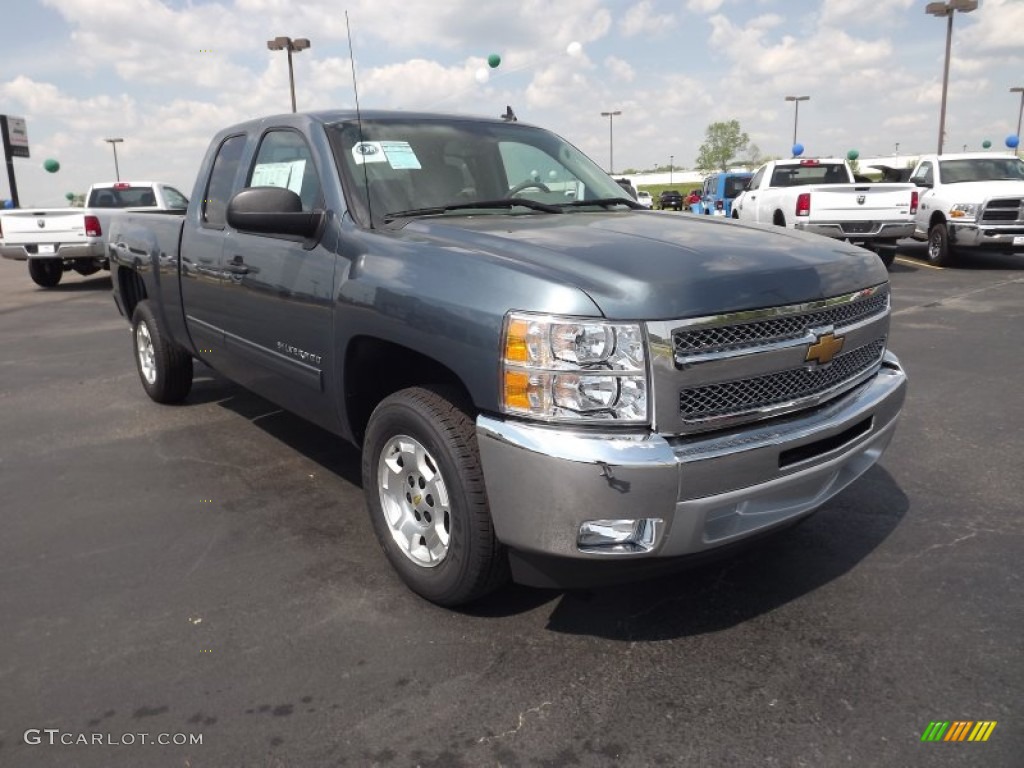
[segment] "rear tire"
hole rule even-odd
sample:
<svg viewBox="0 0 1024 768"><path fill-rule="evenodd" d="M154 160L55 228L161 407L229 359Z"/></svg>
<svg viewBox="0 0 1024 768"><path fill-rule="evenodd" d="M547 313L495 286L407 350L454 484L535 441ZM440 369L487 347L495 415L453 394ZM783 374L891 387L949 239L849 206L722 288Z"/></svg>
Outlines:
<svg viewBox="0 0 1024 768"><path fill-rule="evenodd" d="M143 387L151 399L161 404L171 404L183 401L191 389L193 374L192 356L183 348L174 342L152 308L149 300L143 300L136 306L132 320L132 337L137 367Z"/></svg>
<svg viewBox="0 0 1024 768"><path fill-rule="evenodd" d="M64 271L62 262L58 259L30 259L28 263L29 273L32 280L41 287L50 288L57 286L61 281Z"/></svg>
<svg viewBox="0 0 1024 768"><path fill-rule="evenodd" d="M363 447L362 480L372 526L388 561L410 589L433 603L450 607L472 602L503 585L509 580L507 554L494 535L476 440L475 422L452 395L418 387L401 390L384 399L371 414Z"/></svg>
<svg viewBox="0 0 1024 768"><path fill-rule="evenodd" d="M928 261L935 266L945 267L952 266L955 260L955 256L949 242L948 230L945 222L938 221L929 228L928 243Z"/></svg>
<svg viewBox="0 0 1024 768"><path fill-rule="evenodd" d="M784 215L778 211L774 214L773 220L773 224L777 226L784 227L786 226Z"/></svg>

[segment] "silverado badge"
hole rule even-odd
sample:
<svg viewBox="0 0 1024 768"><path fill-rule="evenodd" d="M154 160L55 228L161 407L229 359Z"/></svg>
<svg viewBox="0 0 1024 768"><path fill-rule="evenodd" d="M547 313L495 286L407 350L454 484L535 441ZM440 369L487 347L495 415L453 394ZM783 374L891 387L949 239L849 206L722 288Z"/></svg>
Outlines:
<svg viewBox="0 0 1024 768"><path fill-rule="evenodd" d="M815 342L808 347L805 359L806 362L816 362L820 365L826 364L832 361L835 356L842 350L845 337L841 336L835 336L832 331L818 336Z"/></svg>

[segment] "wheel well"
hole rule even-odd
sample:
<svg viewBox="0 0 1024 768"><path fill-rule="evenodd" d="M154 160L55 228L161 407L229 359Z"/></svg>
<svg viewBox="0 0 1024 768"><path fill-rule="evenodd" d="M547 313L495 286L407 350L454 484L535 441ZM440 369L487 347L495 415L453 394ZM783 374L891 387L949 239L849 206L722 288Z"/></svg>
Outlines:
<svg viewBox="0 0 1024 768"><path fill-rule="evenodd" d="M776 210L773 217L773 224L781 226L785 226L785 218L782 212L778 210Z"/></svg>
<svg viewBox="0 0 1024 768"><path fill-rule="evenodd" d="M413 386L424 386L446 389L468 410L472 411L472 398L459 376L446 366L431 358L407 347L371 337L356 337L349 345L345 361L345 406L353 438L361 445L371 413L381 401L394 392Z"/></svg>
<svg viewBox="0 0 1024 768"><path fill-rule="evenodd" d="M145 286L141 276L134 270L122 267L117 270L118 285L126 316L130 321L134 313L135 308L139 302L147 298Z"/></svg>
<svg viewBox="0 0 1024 768"><path fill-rule="evenodd" d="M945 223L945 218L941 212L936 211L932 215L929 221L929 231L931 227L938 223Z"/></svg>

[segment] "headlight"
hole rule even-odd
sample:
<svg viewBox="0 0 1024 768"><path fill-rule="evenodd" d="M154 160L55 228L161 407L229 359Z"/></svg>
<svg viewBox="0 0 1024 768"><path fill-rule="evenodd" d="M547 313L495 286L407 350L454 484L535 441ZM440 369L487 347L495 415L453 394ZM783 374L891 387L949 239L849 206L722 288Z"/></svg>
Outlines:
<svg viewBox="0 0 1024 768"><path fill-rule="evenodd" d="M954 204L950 209L950 217L954 218L975 219L976 217L979 206L978 204Z"/></svg>
<svg viewBox="0 0 1024 768"><path fill-rule="evenodd" d="M513 312L505 317L501 383L501 408L504 413L526 416L548 421L643 423L648 423L648 383L643 334L639 324L620 323Z"/></svg>

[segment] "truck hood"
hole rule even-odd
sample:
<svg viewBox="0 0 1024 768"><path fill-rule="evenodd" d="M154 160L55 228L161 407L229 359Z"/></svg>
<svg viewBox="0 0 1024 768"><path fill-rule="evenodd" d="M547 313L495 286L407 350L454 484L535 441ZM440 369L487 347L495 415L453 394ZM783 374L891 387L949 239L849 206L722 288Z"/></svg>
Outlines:
<svg viewBox="0 0 1024 768"><path fill-rule="evenodd" d="M964 182L945 185L941 195L953 204L960 203L980 203L990 198L1009 197L1015 197L1024 195L1024 181L1011 180Z"/></svg>
<svg viewBox="0 0 1024 768"><path fill-rule="evenodd" d="M402 237L431 242L436 246L472 252L475 256L584 290L609 319L661 320L690 317L798 303L834 296L886 282L888 273L875 253L832 239L777 228L685 214L634 211L625 212L434 217L413 220L402 231Z"/></svg>

